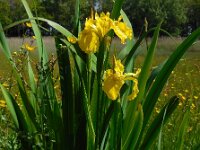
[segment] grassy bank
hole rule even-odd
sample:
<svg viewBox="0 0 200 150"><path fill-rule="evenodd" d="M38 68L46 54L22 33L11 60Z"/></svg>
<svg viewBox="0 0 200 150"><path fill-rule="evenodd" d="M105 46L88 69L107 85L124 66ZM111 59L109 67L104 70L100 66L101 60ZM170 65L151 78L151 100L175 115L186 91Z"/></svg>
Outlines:
<svg viewBox="0 0 200 150"><path fill-rule="evenodd" d="M160 110L160 106L165 102L170 99L171 96L177 95L181 98L181 102L178 109L177 109L168 123L163 129L162 134L162 144L163 149L176 149L176 147L173 147L173 143L176 141L177 135L177 130L180 126L179 122L183 119L183 116L187 109L191 110L190 111L190 115L189 125L187 128L187 132L184 138L185 138L184 148L189 149L197 147L200 142L200 95L200 57L200 42L198 42L194 45L193 45L183 58L181 60L170 77L160 97L154 112L155 116ZM12 122L11 122L6 108L0 108L0 145L5 144L13 146L17 145L17 141L14 141L16 134L11 130L12 126ZM166 59L172 51L174 51L177 45L180 44L183 39L181 38L177 38L173 39L165 37L161 37L158 42L157 51L156 56L154 60L154 68L159 63ZM10 75L11 76L12 71L9 66L8 63L2 54L0 54L1 63L0 68L0 81L6 81ZM13 38L9 38L10 46L14 53L19 50L23 42L33 40L31 39ZM44 37L44 41L47 48L50 54L53 53L55 54L55 43L53 37ZM137 59L137 65L140 66L145 54L146 43L141 44L139 56L140 55ZM37 52L30 52L31 59L37 63L36 56L37 58ZM112 46L118 48L123 46L119 44L119 41L115 40ZM147 39L147 41L151 42L151 39Z"/></svg>

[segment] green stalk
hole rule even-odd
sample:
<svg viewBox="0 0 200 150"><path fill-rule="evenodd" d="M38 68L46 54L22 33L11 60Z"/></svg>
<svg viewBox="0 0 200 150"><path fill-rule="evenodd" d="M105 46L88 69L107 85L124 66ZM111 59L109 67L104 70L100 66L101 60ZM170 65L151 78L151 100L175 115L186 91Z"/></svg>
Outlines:
<svg viewBox="0 0 200 150"><path fill-rule="evenodd" d="M104 42L101 42L99 49L99 51L97 55L97 74L98 90L97 106L97 110L96 113L97 111L96 127L96 139L95 148L98 149L99 149L100 132L101 127L101 125L100 127L101 123L101 119L100 121L101 114L99 113L101 110L100 105L101 107L102 96L101 81L102 77L104 60L105 52L105 46Z"/></svg>
<svg viewBox="0 0 200 150"><path fill-rule="evenodd" d="M93 148L94 150L95 142L95 138L96 134L95 136L94 126L92 120L91 114L91 110L88 97L87 92L86 86L82 75L80 69L78 65L77 59L76 59L75 55L72 55L74 59L76 70L77 68L77 72L79 76L81 84L81 88L83 96L83 105L85 113L87 124L87 129L86 129L88 134L87 135L87 144L90 144L86 146L88 147L87 148L92 150Z"/></svg>
<svg viewBox="0 0 200 150"><path fill-rule="evenodd" d="M42 62L43 67L46 68L46 63L48 63L48 58L47 53L45 49L45 47L43 43L42 36L37 23L35 20L30 20L31 24L32 24L32 28L34 32L36 38L37 48L38 46L39 58L40 62ZM21 0L22 3L24 7L29 18L29 19L34 17L33 16L33 15L27 1L25 0Z"/></svg>
<svg viewBox="0 0 200 150"><path fill-rule="evenodd" d="M91 54L88 54L87 57L87 69L86 67L87 71L87 78L86 83L87 81L86 86L87 86L86 88L88 101L89 106L91 101L90 96L91 98L90 94L91 96L91 61L92 63L91 58ZM87 125L87 130L86 128L87 134L87 149L92 149L90 142L92 142L88 139L90 139L90 132L92 132L94 131L91 131L90 127Z"/></svg>
<svg viewBox="0 0 200 150"><path fill-rule="evenodd" d="M121 8L122 8L122 5L124 0L115 0L115 2L112 10L111 17L113 19L117 19L119 17Z"/></svg>
<svg viewBox="0 0 200 150"><path fill-rule="evenodd" d="M87 93L89 102L90 102L91 90L91 80L92 70L91 66L92 62L91 58L91 54L88 54L87 57L87 85L86 83L87 87Z"/></svg>

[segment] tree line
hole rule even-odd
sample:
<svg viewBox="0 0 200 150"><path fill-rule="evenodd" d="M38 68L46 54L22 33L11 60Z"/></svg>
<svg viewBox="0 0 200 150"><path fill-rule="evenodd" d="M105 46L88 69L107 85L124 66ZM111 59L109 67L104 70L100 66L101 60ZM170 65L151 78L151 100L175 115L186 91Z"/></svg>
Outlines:
<svg viewBox="0 0 200 150"><path fill-rule="evenodd" d="M134 35L139 35L143 27L145 18L146 18L149 28L154 27L162 20L163 21L162 28L169 32L170 34L175 35L187 36L189 34L198 27L200 26L200 0L124 0L123 9L128 16L132 24L134 31ZM73 31L73 21L75 5L76 0L27 0L35 16L46 18L57 22L68 29ZM22 5L20 0L0 0L0 20L3 26L5 26L17 21L27 18L27 15ZM80 20L84 23L85 18L89 16L91 11L92 6L98 12L105 11L111 11L113 3L113 0L80 0L80 8L81 12L80 16ZM7 31L8 36L17 36L23 33L26 27L22 25L19 25ZM49 29L48 25L42 24L45 28ZM43 32L48 34L51 32Z"/></svg>

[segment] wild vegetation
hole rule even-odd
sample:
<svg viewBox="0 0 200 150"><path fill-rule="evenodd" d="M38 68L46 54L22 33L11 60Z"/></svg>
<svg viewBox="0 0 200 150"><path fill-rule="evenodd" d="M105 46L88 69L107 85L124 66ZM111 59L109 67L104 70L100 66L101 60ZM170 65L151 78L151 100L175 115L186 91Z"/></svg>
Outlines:
<svg viewBox="0 0 200 150"><path fill-rule="evenodd" d="M123 9L126 13L129 18L134 30L134 34L138 36L140 34L144 19L146 18L148 22L150 28L156 26L162 19L163 21L162 26L165 30L174 35L179 35L186 36L196 29L200 24L200 18L199 20L200 12L200 0L124 0ZM73 18L75 15L75 6L75 0L26 0L29 4L30 8L35 16L43 17L57 22L69 30L73 30ZM0 0L0 20L3 25L7 25L13 22L18 21L22 19L27 18L27 15L20 1L21 0ZM113 4L113 0L82 0L80 3L80 8L81 12L80 17L81 22L84 22L86 17L90 15L91 6L94 6L95 10L99 12L105 11L103 12L111 11ZM25 27L20 25L18 25L6 32L10 36L17 36L22 35ZM47 24L43 23L43 26L47 28L49 27Z"/></svg>
<svg viewBox="0 0 200 150"><path fill-rule="evenodd" d="M162 16L154 26L144 17L140 33L137 37L133 37L135 30L123 9L123 0L117 0L108 8L112 11L95 13L91 8L91 14L83 22L80 18L85 15L81 11L82 1L76 0L74 4L74 14L72 31L49 19L33 14L26 0L19 1L25 9L27 18L20 20L3 27L0 23L0 48L3 54L2 59L0 79L1 96L0 103L0 136L0 149L7 149L86 149L90 150L97 149L142 149L198 149L200 145L199 102L200 81L198 77L200 73L199 47L200 27L184 38L160 37L163 33L170 35L161 27L167 25ZM19 39L7 38L5 33L19 25L24 26L23 36ZM54 37L43 37L41 33L48 26L55 31L51 33ZM103 10L105 1L96 2L89 5ZM51 1L39 1L36 6L42 6L42 2L51 5ZM157 10L161 4L156 3L151 6ZM171 1L166 1L165 6L169 3L173 9ZM17 39L21 44L14 44ZM57 1L57 5L65 1ZM143 1L138 2L142 7ZM156 18L151 17L156 23ZM146 8L145 12L151 10ZM166 10L166 18L168 14Z"/></svg>

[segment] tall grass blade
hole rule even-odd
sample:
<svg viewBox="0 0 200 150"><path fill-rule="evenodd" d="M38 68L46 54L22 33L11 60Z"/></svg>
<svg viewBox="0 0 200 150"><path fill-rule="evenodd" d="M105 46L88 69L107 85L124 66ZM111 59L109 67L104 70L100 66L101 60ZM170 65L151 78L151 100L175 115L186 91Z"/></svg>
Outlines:
<svg viewBox="0 0 200 150"><path fill-rule="evenodd" d="M35 112L37 113L36 110L37 112L37 108L36 97L35 97L37 89L36 90L37 86L36 88L35 78L34 71L33 73L32 67L30 63L29 57L28 59L28 71L29 85L31 90L30 95L30 102Z"/></svg>
<svg viewBox="0 0 200 150"><path fill-rule="evenodd" d="M59 39L70 49L71 53L73 53L75 57L78 64L79 68L82 74L85 70L86 60L86 55L80 51L80 49L76 46L78 45L72 45L71 43L64 39ZM91 56L92 62L91 67L94 72L96 72L96 64L97 60L95 55L93 53Z"/></svg>
<svg viewBox="0 0 200 150"><path fill-rule="evenodd" d="M177 139L176 145L177 149L177 150L181 150L184 149L184 136L189 122L190 112L189 113L188 109L184 115L183 119L179 128Z"/></svg>
<svg viewBox="0 0 200 150"><path fill-rule="evenodd" d="M10 93L4 88L2 84L0 84L1 89L4 97L6 101L7 105L8 108L14 121L14 123L17 128L21 128L21 126L18 120L19 119L18 117L20 116L17 116L17 111L20 111L19 107L16 103L14 99Z"/></svg>
<svg viewBox="0 0 200 150"><path fill-rule="evenodd" d="M141 145L140 149L150 149L151 146L155 140L159 133L161 128L162 124L165 124L178 105L179 101L179 98L175 96L173 97L172 97L168 103L164 106L160 112L152 122L149 127L144 137L144 139ZM165 113L165 117L163 117L164 115Z"/></svg>
<svg viewBox="0 0 200 150"><path fill-rule="evenodd" d="M111 18L116 20L116 18L117 20L120 14L120 11L122 7L123 1L125 0L116 0L114 3L113 10L112 8Z"/></svg>
<svg viewBox="0 0 200 150"><path fill-rule="evenodd" d="M159 31L161 24L161 22L157 27L154 33L154 34L151 45L150 46L146 57L138 79L139 86L138 84L139 92L137 97L134 101L130 102L127 108L127 112L126 113L127 115L124 122L124 126L127 127L128 127L127 130L130 130L130 125L132 120L134 120L133 115L136 110L137 106L137 104L143 100L143 98L145 90L146 83L148 78L151 67L151 66L153 59L154 54L156 45L158 39ZM136 123L138 122L133 122ZM144 109L143 111L145 111Z"/></svg>
<svg viewBox="0 0 200 150"><path fill-rule="evenodd" d="M120 101L114 101L114 107L113 114L111 118L110 125L110 131L109 135L110 135L109 143L110 147L109 149L114 149L118 150L118 149L120 150L121 148L121 142L122 126L122 113L121 106L119 102Z"/></svg>
<svg viewBox="0 0 200 150"><path fill-rule="evenodd" d="M9 61L10 58L11 60L12 58L10 51L9 46L7 41L2 27L1 22L0 23L0 48L4 53L6 57Z"/></svg>
<svg viewBox="0 0 200 150"><path fill-rule="evenodd" d="M22 100L22 108L23 113L26 117L26 121L27 120L31 121L26 123L28 124L23 126L26 126L27 130L32 131L35 129L36 124L35 117L35 113L33 108L31 104L25 89L21 76L22 75L18 72L17 71L15 63L12 60L12 58L8 44L3 31L1 32L0 33L0 38L3 50L6 57L11 65L13 69L14 75L16 77L17 83L20 93ZM16 110L21 117L24 117L19 109L18 111L18 109L17 105L13 104ZM6 96L8 97L12 100L11 94L10 96ZM21 121L24 123L25 123L25 120ZM1 24L0 23L0 28L2 28ZM12 110L13 110L12 106L10 106ZM13 115L13 116L15 120L14 113ZM7 95L9 95L8 93Z"/></svg>
<svg viewBox="0 0 200 150"><path fill-rule="evenodd" d="M74 25L74 30L73 28L74 31L73 32L76 37L78 37L78 33L79 33L81 28L80 19L80 0L76 0L75 9Z"/></svg>
<svg viewBox="0 0 200 150"><path fill-rule="evenodd" d="M40 62L42 62L44 66L45 68L45 66L48 61L48 59L44 44L43 42L41 33L37 24L35 20L30 20L31 24L32 24L32 28L34 32L36 39L38 49L39 53L39 58ZM26 0L21 0L28 15L29 19L34 17L33 16L33 15Z"/></svg>
<svg viewBox="0 0 200 150"><path fill-rule="evenodd" d="M30 100L25 88L23 82L20 77L19 77L17 73L15 73L17 79L17 83L20 94L22 99L22 103L24 107L24 109L27 113L29 117L30 117L33 122L35 122L35 116L36 118L34 110L30 102Z"/></svg>
<svg viewBox="0 0 200 150"><path fill-rule="evenodd" d="M59 70L60 76L60 82L62 94L62 113L64 128L65 131L64 132L66 139L65 138L66 144L68 149L73 149L75 145L74 146L75 130L74 131L75 123L75 101L74 84L73 71L73 67L71 59L72 59L69 54L67 47L57 38L56 39L56 44L58 59Z"/></svg>
<svg viewBox="0 0 200 150"><path fill-rule="evenodd" d="M63 27L57 23L53 21L43 18L37 17L38 18L34 18L34 19L45 22L55 29L61 33L65 36L67 37L72 36L74 35L68 30Z"/></svg>
<svg viewBox="0 0 200 150"><path fill-rule="evenodd" d="M140 101L143 101L143 98L144 96L146 83L148 79L149 75L152 65L154 55L158 39L161 23L159 23L154 33L151 44L147 52L147 55L145 59L144 63L142 67L141 72L138 79L138 83L139 83L138 85L139 91L137 99ZM144 111L145 113L145 108Z"/></svg>
<svg viewBox="0 0 200 150"><path fill-rule="evenodd" d="M62 115L60 109L61 111L61 105L58 105L60 104L56 101L55 101L53 113L53 127L55 134L56 143L54 145L54 149L58 150L62 150L66 149L65 137L64 134L65 136L64 132L64 128L63 124Z"/></svg>
<svg viewBox="0 0 200 150"><path fill-rule="evenodd" d="M166 62L165 60L164 62L163 62L157 66L157 67L153 69L147 81L145 89L145 93L147 93L151 86L154 80L157 76L162 68Z"/></svg>
<svg viewBox="0 0 200 150"><path fill-rule="evenodd" d="M128 18L128 17L125 12L121 9L120 13L121 17L122 15L123 21L133 32L133 36L132 39L127 39L125 46L121 51L120 49L120 52L118 54L118 58L122 59L122 61L124 57L129 53L132 48L134 44L134 40L135 42L134 37L134 33L131 22L130 21Z"/></svg>
<svg viewBox="0 0 200 150"><path fill-rule="evenodd" d="M83 108L84 107L86 119L88 124L87 124L88 126L89 138L87 139L88 141L87 145L88 149L92 149L90 150L94 149L95 139L95 135L94 126L92 121L91 110L89 103L89 100L87 94L86 88L83 77L81 73L77 62L74 56L73 56L75 63L77 71L78 72L79 78L81 82L81 89L83 96L83 106L84 104Z"/></svg>
<svg viewBox="0 0 200 150"><path fill-rule="evenodd" d="M91 108L91 114L94 126L94 130L96 131L96 125L97 119L97 115L98 111L97 113L98 107L97 109L98 105L97 103L98 95L98 83L96 78L96 76L94 80L91 88L93 89L92 92L91 100L90 104Z"/></svg>
<svg viewBox="0 0 200 150"><path fill-rule="evenodd" d="M129 65L133 56L134 56L137 50L141 43L147 35L147 32L143 32L142 34L136 42L133 47L128 54L129 55L126 55L123 59L122 57L123 60L126 59L125 62L125 66ZM128 71L127 68L126 70Z"/></svg>
<svg viewBox="0 0 200 150"><path fill-rule="evenodd" d="M96 126L96 140L98 144L101 137L101 133L103 117L103 112L104 110L102 109L104 105L107 98L103 98L102 85L103 69L104 71L107 66L107 64L109 53L109 52L106 47L105 42L102 41L100 45L98 54L97 55L96 72L97 80L98 96L96 100L97 107L97 111ZM100 145L96 146L97 147Z"/></svg>
<svg viewBox="0 0 200 150"><path fill-rule="evenodd" d="M143 118L143 112L141 104L140 105L139 103L138 108L134 114L134 118L132 126L130 129L131 129L130 131L128 130L124 138L125 138L123 144L122 150L128 150L126 149L134 150L138 139L140 134L141 128L142 130ZM126 130L128 129L123 129ZM135 122L137 123L134 123ZM124 135L124 132L123 133Z"/></svg>
<svg viewBox="0 0 200 150"><path fill-rule="evenodd" d="M4 30L7 30L13 27L22 23L24 23L28 21L36 20L41 21L46 23L61 33L65 36L68 37L68 36L72 36L73 34L68 30L63 27L57 23L48 19L43 18L39 17L34 17L27 19L23 19L19 21L17 21L13 23L8 25L9 26L4 27Z"/></svg>
<svg viewBox="0 0 200 150"><path fill-rule="evenodd" d="M120 58L122 60L125 58L133 47L134 43L134 38L130 39L132 40L128 39L127 40L125 47L118 53L118 58ZM123 20L129 28L133 30L132 27L132 26L127 16L123 10L121 9L120 13L123 19Z"/></svg>
<svg viewBox="0 0 200 150"><path fill-rule="evenodd" d="M161 150L162 142L162 134L164 123L165 118L167 109L167 107L166 107L164 112L162 121L161 126L160 133L159 131L158 144L158 150Z"/></svg>
<svg viewBox="0 0 200 150"><path fill-rule="evenodd" d="M10 93L0 84L1 89L4 97L6 101L8 108L14 121L14 125L15 125L17 129L23 133L27 134L29 133L33 133L34 128L33 130L31 127L33 126L30 126L29 120L30 119L26 118L26 114L25 116L22 111L18 105L16 101ZM20 138L22 146L21 148L24 149L30 149L31 145L30 141L27 141L24 137L22 138ZM36 143L38 139L36 136Z"/></svg>
<svg viewBox="0 0 200 150"><path fill-rule="evenodd" d="M36 89L35 76L31 65L30 62L29 57L28 60L28 69L29 81L30 85L29 83L31 89L34 94L36 93Z"/></svg>
<svg viewBox="0 0 200 150"><path fill-rule="evenodd" d="M190 36L183 41L171 55L166 62L157 76L154 83L153 84L143 104L144 114L144 127L145 127L151 115L158 98L169 76L174 68L188 48L193 44L200 35L200 28L199 28L193 32Z"/></svg>
<svg viewBox="0 0 200 150"><path fill-rule="evenodd" d="M114 110L114 104L115 106L114 102L111 102L110 106L108 108L106 113L104 117L102 128L102 130L100 138L100 144L102 142L107 130L108 130L110 120L113 114Z"/></svg>
<svg viewBox="0 0 200 150"><path fill-rule="evenodd" d="M135 40L134 39L134 38L130 39L127 39L126 45L125 46L118 54L118 58L122 59L122 60L129 54L132 49L134 45ZM126 72L132 72L133 70L133 66L135 58L136 55L135 55L129 59L129 63L126 64L125 66L126 66L125 68ZM132 26L128 18L123 10L120 11L122 18L123 16L123 20L129 28L133 30L132 27Z"/></svg>

